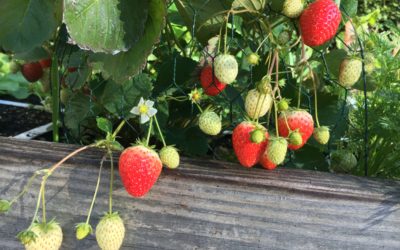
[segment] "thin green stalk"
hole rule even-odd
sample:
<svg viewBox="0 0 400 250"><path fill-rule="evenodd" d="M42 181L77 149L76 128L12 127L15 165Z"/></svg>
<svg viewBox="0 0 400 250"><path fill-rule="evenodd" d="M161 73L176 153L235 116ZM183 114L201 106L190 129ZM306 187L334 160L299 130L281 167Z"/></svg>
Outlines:
<svg viewBox="0 0 400 250"><path fill-rule="evenodd" d="M147 137L146 142L146 146L147 146L149 145L150 137L152 129L153 122L153 118L151 116L150 121L150 125L149 125Z"/></svg>
<svg viewBox="0 0 400 250"><path fill-rule="evenodd" d="M127 122L124 120L122 120L120 124L118 126L114 132L112 136L115 138L125 124Z"/></svg>
<svg viewBox="0 0 400 250"><path fill-rule="evenodd" d="M200 111L202 114L203 112L203 110L197 102L194 102L197 107Z"/></svg>
<svg viewBox="0 0 400 250"><path fill-rule="evenodd" d="M276 136L279 137L278 122L278 117L277 106L276 101L274 96L274 108L275 122Z"/></svg>
<svg viewBox="0 0 400 250"><path fill-rule="evenodd" d="M34 173L30 178L22 191L12 200L11 200L10 204L13 204L14 203L26 193L29 189L32 184L33 180L36 178L37 174L38 173Z"/></svg>
<svg viewBox="0 0 400 250"><path fill-rule="evenodd" d="M91 204L89 210L86 222L86 224L89 224L90 219L92 211L97 195L101 178L102 168L103 168L103 164L106 158L106 155L104 155L100 163L100 167L97 181L95 190Z"/></svg>
<svg viewBox="0 0 400 250"><path fill-rule="evenodd" d="M114 175L114 171L113 158L112 151L108 151L109 155L111 164L111 173L110 180L109 197L109 213L112 214L112 195L113 189Z"/></svg>
<svg viewBox="0 0 400 250"><path fill-rule="evenodd" d="M318 116L318 104L317 93L317 89L314 76L313 72L311 71L311 75L313 83L314 91L314 95L315 101L314 99L315 114L316 122L318 129L320 126ZM311 70L311 66L310 69Z"/></svg>
<svg viewBox="0 0 400 250"><path fill-rule="evenodd" d="M40 188L38 197L35 210L34 215L31 222L30 227L33 225L37 217L41 202L43 187L42 183Z"/></svg>
<svg viewBox="0 0 400 250"><path fill-rule="evenodd" d="M46 181L48 176L44 176L42 182L41 192L42 198L42 223L46 224L46 210L45 193L45 187Z"/></svg>
<svg viewBox="0 0 400 250"><path fill-rule="evenodd" d="M159 133L164 147L166 146L166 144L163 134L161 130L156 116L154 116L154 118L156 125L157 128Z"/></svg>

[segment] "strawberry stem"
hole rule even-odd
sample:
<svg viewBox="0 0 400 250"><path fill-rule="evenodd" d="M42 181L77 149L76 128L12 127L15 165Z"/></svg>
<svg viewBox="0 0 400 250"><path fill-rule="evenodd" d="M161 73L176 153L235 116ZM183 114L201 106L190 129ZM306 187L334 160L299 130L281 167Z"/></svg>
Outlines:
<svg viewBox="0 0 400 250"><path fill-rule="evenodd" d="M108 152L109 154L111 166L110 182L109 195L109 213L112 214L112 194L113 190L114 174L114 170L113 157L112 152L110 149Z"/></svg>
<svg viewBox="0 0 400 250"><path fill-rule="evenodd" d="M312 70L310 65L308 63L308 66L311 72L311 76L313 84L314 95L314 99L315 115L316 122L318 129L320 126L318 116L318 105L317 92L317 88L315 80L314 74Z"/></svg>
<svg viewBox="0 0 400 250"><path fill-rule="evenodd" d="M30 225L29 228L34 224L36 219L37 219L37 215L40 207L42 195L43 186L42 183L40 188L38 197L35 209L34 215L33 217Z"/></svg>
<svg viewBox="0 0 400 250"><path fill-rule="evenodd" d="M153 121L153 117L151 117L150 120L150 125L149 125L147 137L146 142L146 146L149 146L150 137L152 129Z"/></svg>
<svg viewBox="0 0 400 250"><path fill-rule="evenodd" d="M116 129L112 135L114 139L115 138L125 124L127 122L124 120L123 119Z"/></svg>
<svg viewBox="0 0 400 250"><path fill-rule="evenodd" d="M156 115L154 117L155 123L159 133L164 147L166 146L166 143L162 132L159 125Z"/></svg>
<svg viewBox="0 0 400 250"><path fill-rule="evenodd" d="M103 168L103 164L106 158L106 153L102 158L100 164L99 172L98 176L95 191L92 200L87 217L86 224L89 224L90 219L93 207L94 207L95 199L96 201L97 193L98 191L101 178L102 168Z"/></svg>
<svg viewBox="0 0 400 250"><path fill-rule="evenodd" d="M10 206L14 203L26 193L29 189L32 184L33 180L37 177L38 173L36 171L30 178L27 183L23 189L14 199L10 201Z"/></svg>
<svg viewBox="0 0 400 250"><path fill-rule="evenodd" d="M45 224L46 224L46 211L45 194L45 187L46 181L48 177L48 175L44 176L41 184L41 188L42 204L42 223Z"/></svg>

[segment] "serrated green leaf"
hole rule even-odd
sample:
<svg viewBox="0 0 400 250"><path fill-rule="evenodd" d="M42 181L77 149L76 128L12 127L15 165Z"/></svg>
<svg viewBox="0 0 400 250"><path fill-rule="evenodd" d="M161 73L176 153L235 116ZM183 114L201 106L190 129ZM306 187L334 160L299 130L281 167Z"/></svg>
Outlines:
<svg viewBox="0 0 400 250"><path fill-rule="evenodd" d="M91 50L95 52L102 52L115 54L121 51L126 51L136 43L143 34L144 27L147 16L148 6L148 1L136 0L111 0L107 1L87 0L64 0L64 22L67 26L67 28L72 40L82 48Z"/></svg>
<svg viewBox="0 0 400 250"><path fill-rule="evenodd" d="M111 121L110 121L107 119L103 117L98 117L96 118L97 126L98 128L104 132L109 133L113 132L112 131L112 125Z"/></svg>
<svg viewBox="0 0 400 250"><path fill-rule="evenodd" d="M346 1L341 1L340 5L341 9L343 9L345 14L349 15L350 17L354 17L357 13L358 4L358 0L344 0Z"/></svg>
<svg viewBox="0 0 400 250"><path fill-rule="evenodd" d="M96 126L93 122L95 123L95 119L99 113L100 109L98 105L91 101L90 97L85 95L81 93L76 93L78 94L73 95L67 103L65 110L64 117L65 125L69 130L70 134L71 134L76 138L82 139L81 138L85 128L92 127L92 128Z"/></svg>
<svg viewBox="0 0 400 250"><path fill-rule="evenodd" d="M265 6L267 2L266 0L234 0L232 4L232 8L235 9L245 9L249 11L249 12L253 12L262 10Z"/></svg>
<svg viewBox="0 0 400 250"><path fill-rule="evenodd" d="M4 0L0 2L0 46L7 50L10 50L14 52L21 52L30 50L37 46L40 46L45 41L50 38L52 34L56 29L57 21L55 18L56 4L53 0Z"/></svg>
<svg viewBox="0 0 400 250"><path fill-rule="evenodd" d="M129 51L120 53L114 56L101 53L94 54L90 57L91 61L99 63L102 72L105 77L111 77L116 82L121 83L140 72L140 71L146 64L147 57L152 51L154 43L156 43L159 38L164 22L164 18L166 14L166 8L164 0L151 0L149 3L149 14L147 19L143 36L139 40Z"/></svg>
<svg viewBox="0 0 400 250"><path fill-rule="evenodd" d="M130 111L134 106L136 106L140 99L140 97L147 98L151 95L152 85L151 79L148 75L144 74L139 74L131 80L126 81L122 84L118 84L111 80L109 80L106 84L103 95L101 98L101 100L104 106L110 113L117 114L122 117L127 117L131 116Z"/></svg>
<svg viewBox="0 0 400 250"><path fill-rule="evenodd" d="M175 4L182 18L185 22L187 27L191 29L194 28L196 38L204 44L207 44L208 39L218 34L222 24L224 23L224 19L227 14L222 12L229 10L232 4L232 0L209 1L199 0L175 0Z"/></svg>
<svg viewBox="0 0 400 250"><path fill-rule="evenodd" d="M198 63L190 58L186 58L178 55L174 55L173 57L168 59L169 60L164 61L159 69L154 91L154 95L164 91L169 87L173 86L174 76L175 74L175 81L178 86L182 87L193 77L192 75ZM173 73L175 72L179 72L179 74Z"/></svg>

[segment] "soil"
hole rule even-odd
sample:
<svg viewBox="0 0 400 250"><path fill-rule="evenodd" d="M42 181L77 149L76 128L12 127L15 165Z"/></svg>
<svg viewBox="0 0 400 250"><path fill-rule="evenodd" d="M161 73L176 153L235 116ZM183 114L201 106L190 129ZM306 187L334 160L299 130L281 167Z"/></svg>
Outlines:
<svg viewBox="0 0 400 250"><path fill-rule="evenodd" d="M51 114L47 112L33 109L23 108L5 105L0 105L0 136L14 136L45 124L51 122ZM38 98L34 97L30 97L24 100L17 100L9 96L2 95L0 99L5 100L21 102L26 103L36 104L40 104ZM51 137L51 132L34 139L45 140L49 140Z"/></svg>

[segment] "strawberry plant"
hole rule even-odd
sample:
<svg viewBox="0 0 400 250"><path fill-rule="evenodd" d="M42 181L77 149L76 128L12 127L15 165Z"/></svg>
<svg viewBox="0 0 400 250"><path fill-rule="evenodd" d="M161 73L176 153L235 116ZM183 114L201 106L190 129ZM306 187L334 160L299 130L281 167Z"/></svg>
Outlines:
<svg viewBox="0 0 400 250"><path fill-rule="evenodd" d="M0 77L6 79L18 78L42 99L53 119L53 139L85 144L51 167L36 172L32 178L42 177L42 182L32 222L18 237L27 248L37 237L52 238L60 235L56 222L46 222L45 181L68 159L89 148L96 147L104 151L99 171L98 180L86 221L77 224L76 236L79 241L94 232L99 246L104 249L119 249L125 234L122 215L113 211L114 151L122 152L119 158L119 174L126 191L135 198L145 196L157 182L164 166L173 170L179 166L181 153L190 156L209 156L219 159L237 161L248 169L258 164L270 171L280 166L362 174L361 169L368 170L368 154L370 139L379 141L378 137L369 138L364 115L370 91L374 91L371 79L376 79L374 68L378 66L374 58L373 49L368 49L369 38L365 31L369 24L365 19L356 17L357 0L341 1L326 0L306 1L295 0L247 1L230 0L218 1L182 0L114 1L108 5L98 0L26 1L8 1L0 7L0 11L8 14L0 16L0 49L7 59L7 66ZM94 230L90 223L104 162L107 157L111 163L109 209ZM30 188L30 183L15 199L0 201L0 210L6 212ZM355 99L359 109L349 110ZM346 121L355 118L353 130ZM359 141L348 141L347 135L353 135ZM55 229L55 235L47 235L46 229ZM0 91L6 89L0 80ZM362 129L365 136L360 139L359 134ZM42 219L37 219L41 207Z"/></svg>

